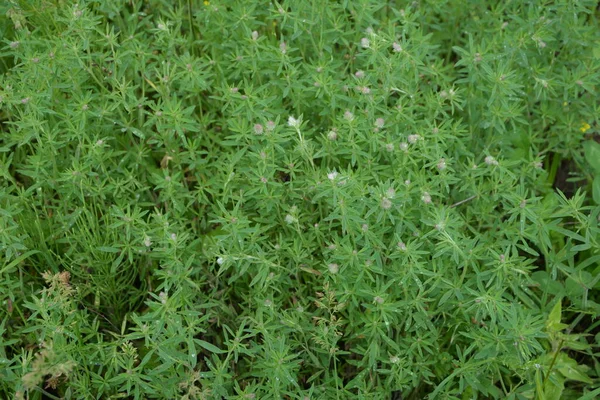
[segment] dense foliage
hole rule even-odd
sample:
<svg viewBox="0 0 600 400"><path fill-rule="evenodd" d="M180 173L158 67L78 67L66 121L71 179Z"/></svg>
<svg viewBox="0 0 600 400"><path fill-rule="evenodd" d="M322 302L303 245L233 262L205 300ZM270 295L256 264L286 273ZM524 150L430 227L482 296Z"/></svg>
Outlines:
<svg viewBox="0 0 600 400"><path fill-rule="evenodd" d="M600 394L598 361L600 297L600 151L598 86L600 82L600 12L595 1L363 0L218 1L104 0L6 0L0 7L0 398L22 399L426 399L591 399Z"/></svg>

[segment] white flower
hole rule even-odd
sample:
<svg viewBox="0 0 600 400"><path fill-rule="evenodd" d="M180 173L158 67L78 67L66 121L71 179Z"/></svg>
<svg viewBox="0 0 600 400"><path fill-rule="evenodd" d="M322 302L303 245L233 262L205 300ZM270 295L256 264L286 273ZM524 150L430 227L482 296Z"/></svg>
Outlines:
<svg viewBox="0 0 600 400"><path fill-rule="evenodd" d="M257 31L253 31L252 34L252 40L256 41L258 39L259 35Z"/></svg>
<svg viewBox="0 0 600 400"><path fill-rule="evenodd" d="M484 160L487 165L498 165L498 161L493 157L491 156L487 156Z"/></svg>
<svg viewBox="0 0 600 400"><path fill-rule="evenodd" d="M408 149L408 143L404 142L401 142L399 146L401 150L406 152Z"/></svg>
<svg viewBox="0 0 600 400"><path fill-rule="evenodd" d="M352 121L354 118L354 116L352 112L348 111L347 110L344 114L344 118L348 121Z"/></svg>
<svg viewBox="0 0 600 400"><path fill-rule="evenodd" d="M223 257L218 257L217 262L217 264L222 265L223 265L225 261Z"/></svg>
<svg viewBox="0 0 600 400"><path fill-rule="evenodd" d="M393 47L393 51L397 53L402 52L403 49L402 49L401 45L395 42L394 42L392 46Z"/></svg>
<svg viewBox="0 0 600 400"><path fill-rule="evenodd" d="M336 171L333 171L327 174L328 179L332 181L335 180L338 174Z"/></svg>
<svg viewBox="0 0 600 400"><path fill-rule="evenodd" d="M364 48L369 48L370 46L370 42L368 38L362 38L361 41L361 46Z"/></svg>
<svg viewBox="0 0 600 400"><path fill-rule="evenodd" d="M390 358L390 362L393 364L397 364L400 360L397 356L393 356L391 357Z"/></svg>
<svg viewBox="0 0 600 400"><path fill-rule="evenodd" d="M288 126L296 128L300 127L301 121L300 119L297 119L292 116L291 115L288 119Z"/></svg>
<svg viewBox="0 0 600 400"><path fill-rule="evenodd" d="M377 118L375 122L375 126L378 128L383 128L385 124L385 120L382 118Z"/></svg>
<svg viewBox="0 0 600 400"><path fill-rule="evenodd" d="M408 136L408 142L412 144L416 143L420 138L421 137L417 134L413 134Z"/></svg>
<svg viewBox="0 0 600 400"><path fill-rule="evenodd" d="M337 274L339 271L339 265L335 263L331 263L328 265L328 269L331 274Z"/></svg>
<svg viewBox="0 0 600 400"><path fill-rule="evenodd" d="M168 295L164 292L162 290L159 294L159 297L162 304L166 304L168 297Z"/></svg>
<svg viewBox="0 0 600 400"><path fill-rule="evenodd" d="M288 224L292 224L298 221L297 220L294 216L290 215L292 214L287 214L285 218L285 222Z"/></svg>
<svg viewBox="0 0 600 400"><path fill-rule="evenodd" d="M146 236L144 239L144 242L143 242L146 247L150 247L152 243L150 237Z"/></svg>
<svg viewBox="0 0 600 400"><path fill-rule="evenodd" d="M337 132L334 130L330 130L332 131L328 132L327 137L330 141L335 141L337 138Z"/></svg>

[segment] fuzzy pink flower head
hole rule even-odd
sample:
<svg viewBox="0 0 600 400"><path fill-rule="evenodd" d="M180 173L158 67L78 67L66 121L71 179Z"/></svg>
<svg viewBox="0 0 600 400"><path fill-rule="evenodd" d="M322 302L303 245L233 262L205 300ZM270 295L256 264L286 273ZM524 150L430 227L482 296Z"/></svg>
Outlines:
<svg viewBox="0 0 600 400"><path fill-rule="evenodd" d="M327 137L330 141L334 141L337 140L338 136L336 131L337 130L333 129L332 130L328 132Z"/></svg>
<svg viewBox="0 0 600 400"><path fill-rule="evenodd" d="M445 169L446 169L446 162L444 158L443 158L441 159L440 159L437 165L437 169L441 171Z"/></svg>
<svg viewBox="0 0 600 400"><path fill-rule="evenodd" d="M394 42L392 46L394 52L399 53L403 50L401 45L395 42Z"/></svg>
<svg viewBox="0 0 600 400"><path fill-rule="evenodd" d="M388 210L391 209L392 205L392 201L389 199L385 197L381 200L381 206L384 210Z"/></svg>
<svg viewBox="0 0 600 400"><path fill-rule="evenodd" d="M254 125L254 130L255 134L259 135L263 134L264 130L262 125L257 123L257 124Z"/></svg>
<svg viewBox="0 0 600 400"><path fill-rule="evenodd" d="M385 123L385 120L382 118L377 118L375 122L375 126L380 129L384 127Z"/></svg>
<svg viewBox="0 0 600 400"><path fill-rule="evenodd" d="M421 199L425 204L430 204L432 201L432 199L429 193L427 192L423 192Z"/></svg>

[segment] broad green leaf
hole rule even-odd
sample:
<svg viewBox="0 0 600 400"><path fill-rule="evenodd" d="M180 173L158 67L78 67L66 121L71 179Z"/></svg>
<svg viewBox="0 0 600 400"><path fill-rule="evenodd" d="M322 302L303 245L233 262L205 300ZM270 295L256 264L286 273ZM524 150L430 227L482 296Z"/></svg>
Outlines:
<svg viewBox="0 0 600 400"><path fill-rule="evenodd" d="M585 158L588 163L596 172L596 173L600 174L600 143L591 140L583 143L584 152Z"/></svg>
<svg viewBox="0 0 600 400"><path fill-rule="evenodd" d="M559 299L556 303L549 315L546 324L547 330L552 333L556 333L567 327L567 325L560 323L561 319L562 313L561 305L562 299Z"/></svg>
<svg viewBox="0 0 600 400"><path fill-rule="evenodd" d="M598 173L595 177L592 183L592 191L593 199L596 203L596 204L600 205L600 173Z"/></svg>
<svg viewBox="0 0 600 400"><path fill-rule="evenodd" d="M578 365L576 361L569 357L562 351L557 358L556 362L555 367L565 378L569 380L573 380L590 384L594 382L592 380L584 371L588 368L582 365Z"/></svg>

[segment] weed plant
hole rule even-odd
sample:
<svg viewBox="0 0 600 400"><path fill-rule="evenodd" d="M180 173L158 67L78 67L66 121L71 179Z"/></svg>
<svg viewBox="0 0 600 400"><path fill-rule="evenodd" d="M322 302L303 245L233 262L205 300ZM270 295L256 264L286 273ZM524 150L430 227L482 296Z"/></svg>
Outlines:
<svg viewBox="0 0 600 400"><path fill-rule="evenodd" d="M600 142L599 137L600 31L598 2L587 0L272 1L6 0L0 6L0 393L3 399L592 399L600 396L598 359L600 298Z"/></svg>

